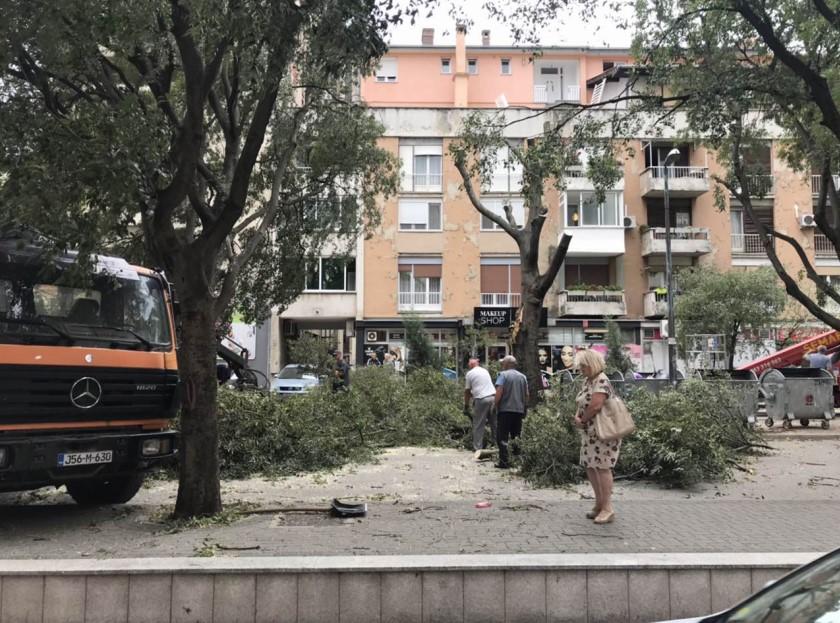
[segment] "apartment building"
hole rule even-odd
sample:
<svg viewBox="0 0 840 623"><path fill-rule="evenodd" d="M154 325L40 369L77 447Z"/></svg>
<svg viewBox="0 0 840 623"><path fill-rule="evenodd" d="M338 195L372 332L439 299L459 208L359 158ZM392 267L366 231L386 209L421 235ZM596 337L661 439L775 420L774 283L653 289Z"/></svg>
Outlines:
<svg viewBox="0 0 840 623"><path fill-rule="evenodd" d="M409 313L421 316L437 348L454 359L457 340L471 326L484 327L495 339L483 355L494 358L506 353L509 326L519 304L520 267L515 242L471 206L448 151L465 115L474 109L498 109L508 120L507 137L512 145L540 135L545 119L533 113L558 102L597 103L627 90L629 49L547 48L535 57L528 49L493 46L486 30L477 45L467 45L467 32L458 28L455 47L434 45L434 33L425 28L418 46L393 46L374 74L361 82L360 95L386 127L380 144L402 160L402 182L399 194L382 202L382 224L372 237L358 242L355 260L341 266L329 257L322 259L318 280L281 318L274 331L278 343L307 329L333 331L336 345L350 352L357 365L396 347L405 353L404 316ZM541 337L540 365L554 371L569 367L574 350L585 346L604 350L605 318L616 317L636 369L651 372L665 368L667 347L661 331L665 315L664 156L677 147L681 158L669 169L673 261L676 268L699 264L742 270L769 264L754 226L733 200L726 213L716 208L710 175L720 170L713 153L698 144L683 142L672 129L659 135L639 137L624 164L623 177L598 205L591 184L582 170L570 170L566 192L548 191L544 202L550 209L541 244L546 253L565 231L573 235L567 259L546 302ZM840 279L840 264L824 236L815 233L811 214L820 179L790 170L780 157L778 144L771 138L752 157L760 174L752 179L763 196L755 202L762 219L799 240L826 279ZM488 187L480 189L483 203L500 212L507 202L519 221L525 216L519 169L499 167ZM781 258L795 267L798 262L792 249L783 249Z"/></svg>

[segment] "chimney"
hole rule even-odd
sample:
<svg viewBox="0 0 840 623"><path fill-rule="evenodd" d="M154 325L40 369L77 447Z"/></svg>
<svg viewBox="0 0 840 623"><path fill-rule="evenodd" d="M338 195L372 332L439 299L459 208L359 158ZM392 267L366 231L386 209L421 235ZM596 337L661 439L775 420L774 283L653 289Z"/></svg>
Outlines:
<svg viewBox="0 0 840 623"><path fill-rule="evenodd" d="M490 45L490 30L482 30L481 34L482 40L482 46L486 47Z"/></svg>
<svg viewBox="0 0 840 623"><path fill-rule="evenodd" d="M465 23L456 23L456 30L455 68L454 81L454 106L457 108L463 108L467 107L468 101L468 77L466 63L466 35L467 29Z"/></svg>
<svg viewBox="0 0 840 623"><path fill-rule="evenodd" d="M421 41L423 46L430 46L434 45L434 28L423 28L422 31Z"/></svg>

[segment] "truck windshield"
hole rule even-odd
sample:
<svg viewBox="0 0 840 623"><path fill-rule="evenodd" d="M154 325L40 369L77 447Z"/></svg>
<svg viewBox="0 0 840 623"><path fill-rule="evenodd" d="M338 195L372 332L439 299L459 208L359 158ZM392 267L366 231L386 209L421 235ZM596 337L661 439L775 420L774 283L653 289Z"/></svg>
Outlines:
<svg viewBox="0 0 840 623"><path fill-rule="evenodd" d="M161 281L155 278L139 274L136 279L117 278L110 275L97 275L84 287L75 287L62 283L60 271L54 271L48 276L32 267L13 264L0 264L0 343L98 343L115 348L132 347L150 349L171 345L171 334Z"/></svg>

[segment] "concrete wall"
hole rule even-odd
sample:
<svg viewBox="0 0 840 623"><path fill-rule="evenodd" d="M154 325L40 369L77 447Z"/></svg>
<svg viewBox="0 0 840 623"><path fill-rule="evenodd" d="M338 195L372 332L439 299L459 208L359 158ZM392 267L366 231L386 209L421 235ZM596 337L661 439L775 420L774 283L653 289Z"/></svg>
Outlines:
<svg viewBox="0 0 840 623"><path fill-rule="evenodd" d="M0 622L87 623L171 623L366 622L547 622L584 623L657 620L707 614L730 606L792 568L816 558L817 554L699 554L447 556L409 556L170 559L48 560L0 561Z"/></svg>

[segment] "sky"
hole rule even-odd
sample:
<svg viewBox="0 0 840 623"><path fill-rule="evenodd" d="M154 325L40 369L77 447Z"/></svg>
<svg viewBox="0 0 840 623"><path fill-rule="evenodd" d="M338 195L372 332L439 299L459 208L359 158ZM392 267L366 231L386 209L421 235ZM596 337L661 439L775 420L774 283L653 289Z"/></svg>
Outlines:
<svg viewBox="0 0 840 623"><path fill-rule="evenodd" d="M457 10L474 20L467 33L467 45L481 45L481 30L488 28L491 32L491 45L513 45L511 32L506 25L491 17L483 7L486 0L439 0L432 16L428 18L422 13L413 25L405 23L391 29L389 41L392 45L420 45L422 28L435 28L435 45L454 45L454 27ZM630 47L632 34L616 27L616 16L605 9L600 9L595 20L584 20L570 11L540 31L540 45L548 46ZM517 0L507 0L513 4Z"/></svg>

